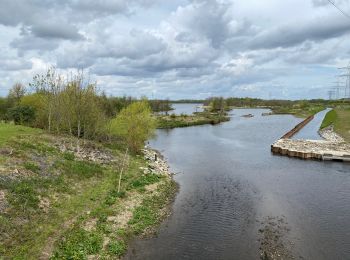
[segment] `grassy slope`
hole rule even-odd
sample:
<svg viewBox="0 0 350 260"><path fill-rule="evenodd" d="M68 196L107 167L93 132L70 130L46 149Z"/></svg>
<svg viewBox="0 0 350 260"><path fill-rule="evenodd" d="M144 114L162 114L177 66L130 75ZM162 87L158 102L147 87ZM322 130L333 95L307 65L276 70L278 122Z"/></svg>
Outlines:
<svg viewBox="0 0 350 260"><path fill-rule="evenodd" d="M0 147L2 154L0 158L0 195L6 195L0 197L0 256L12 259L37 259L45 254L52 255L54 259L86 259L88 255L102 256L108 258L118 257L125 252L128 240L134 235L141 234L158 223L164 215L162 209L166 206L175 190L174 182L168 177L158 177L154 175L142 175L139 166L145 166L145 161L139 157L131 157L129 167L122 180L122 193L115 192L118 175L118 165L112 164L103 165L76 159L73 154L61 153L52 143L57 137L41 134L40 130L1 124L0 129L1 142ZM108 221L109 218L116 218L127 219L123 226ZM139 202L125 210L125 204L130 204L130 200ZM152 191L147 190L148 186L157 183L157 188ZM90 222L95 223L90 230L84 227ZM113 150L114 157L118 158L120 151Z"/></svg>
<svg viewBox="0 0 350 260"><path fill-rule="evenodd" d="M31 134L39 133L43 132L41 130L28 127L10 124L0 123L0 146L4 144L8 139L14 136L24 135Z"/></svg>
<svg viewBox="0 0 350 260"><path fill-rule="evenodd" d="M325 109L325 107L320 105L316 105L310 104L310 105L303 107L293 106L295 107L273 107L271 108L274 114L291 114L301 118L307 118L307 117L315 114Z"/></svg>
<svg viewBox="0 0 350 260"><path fill-rule="evenodd" d="M337 114L335 110L330 110L325 116L325 118L323 120L320 128L322 129L331 125L334 124L334 123L337 119Z"/></svg>
<svg viewBox="0 0 350 260"><path fill-rule="evenodd" d="M321 129L333 124L335 132L336 132L340 135L348 142L350 142L350 108L335 108L327 113L322 123L321 128Z"/></svg>
<svg viewBox="0 0 350 260"><path fill-rule="evenodd" d="M350 142L350 108L338 108L336 109L335 110L337 115L337 119L335 122L334 127L335 131L341 135L346 141Z"/></svg>

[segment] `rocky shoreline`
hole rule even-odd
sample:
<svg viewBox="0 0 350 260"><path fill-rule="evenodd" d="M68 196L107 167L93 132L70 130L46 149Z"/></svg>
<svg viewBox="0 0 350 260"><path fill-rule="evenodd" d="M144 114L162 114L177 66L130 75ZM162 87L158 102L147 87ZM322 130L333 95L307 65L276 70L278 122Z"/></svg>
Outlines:
<svg viewBox="0 0 350 260"><path fill-rule="evenodd" d="M319 135L326 140L332 142L344 142L344 139L335 132L334 131L334 126L332 125L329 126L324 128L318 131Z"/></svg>
<svg viewBox="0 0 350 260"><path fill-rule="evenodd" d="M152 174L163 175L167 175L171 176L172 174L170 170L170 168L168 164L160 152L157 151L148 147L145 147L142 151L142 152L147 163L147 167L140 167L140 170L142 170L144 174Z"/></svg>

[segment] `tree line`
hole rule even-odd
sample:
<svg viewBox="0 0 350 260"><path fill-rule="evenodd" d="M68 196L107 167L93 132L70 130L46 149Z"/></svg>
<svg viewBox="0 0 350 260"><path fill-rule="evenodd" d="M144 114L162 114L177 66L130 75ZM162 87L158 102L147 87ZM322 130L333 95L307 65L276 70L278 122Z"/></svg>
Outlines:
<svg viewBox="0 0 350 260"><path fill-rule="evenodd" d="M152 103L144 99L139 100L129 97L107 97L105 93L99 91L95 82L91 82L82 70L65 77L57 72L54 68L50 68L46 73L35 75L31 83L27 87L17 82L10 90L6 98L0 98L0 119L24 125L45 129L50 133L57 134L69 134L81 139L115 140L118 139L125 141L131 150L135 152L143 146L144 141L148 139L153 133L155 128L155 120L152 114ZM159 100L156 104L158 110L160 106Z"/></svg>

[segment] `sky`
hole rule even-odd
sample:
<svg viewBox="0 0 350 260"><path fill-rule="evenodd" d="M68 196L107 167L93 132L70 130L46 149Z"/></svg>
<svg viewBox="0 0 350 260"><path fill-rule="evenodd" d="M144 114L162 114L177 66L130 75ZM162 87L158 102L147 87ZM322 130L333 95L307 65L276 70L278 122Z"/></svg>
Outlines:
<svg viewBox="0 0 350 260"><path fill-rule="evenodd" d="M28 86L35 74L42 73L52 66L65 75L82 68L100 89L113 96L128 95L139 97L181 99L203 99L211 96L238 97L254 97L270 99L295 99L328 98L327 92L336 80L340 67L347 66L350 60L350 17L347 17L326 0L174 0L168 1L158 0L0 0L0 96L5 96L12 85L18 81ZM341 10L350 15L350 0L332 0Z"/></svg>

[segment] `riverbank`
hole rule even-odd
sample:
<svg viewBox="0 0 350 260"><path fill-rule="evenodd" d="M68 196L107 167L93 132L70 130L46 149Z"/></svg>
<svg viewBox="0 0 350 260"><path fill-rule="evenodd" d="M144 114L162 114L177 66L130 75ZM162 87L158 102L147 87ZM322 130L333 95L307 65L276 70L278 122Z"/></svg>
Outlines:
<svg viewBox="0 0 350 260"><path fill-rule="evenodd" d="M169 115L158 115L157 118L157 128L162 129L168 129L180 127L186 127L200 125L211 124L213 125L228 121L230 120L230 117L225 114L221 115L217 113L203 112L197 112L199 113L195 113L192 115L184 115L186 114L178 115L173 114Z"/></svg>
<svg viewBox="0 0 350 260"><path fill-rule="evenodd" d="M330 125L318 131L319 135L325 139L323 140L315 140L293 139L289 139L292 137L313 119L313 115L300 123L281 138L271 145L271 151L276 154L286 155L292 157L296 157L304 159L330 160L343 161L350 161L350 144L345 142L343 138L335 133L333 130L333 125ZM328 121L327 117L322 122Z"/></svg>
<svg viewBox="0 0 350 260"><path fill-rule="evenodd" d="M18 126L0 124L0 142L0 255L6 258L37 259L78 259L120 258L127 249L128 243L133 237L153 233L156 227L169 213L168 207L178 189L172 178L166 163L159 155L155 162L154 151L146 149L143 155L129 155L125 161L125 152L100 143L82 140L77 148L78 140L71 137L50 135L40 130ZM121 179L121 191L117 191L120 171L123 166L124 173ZM17 131L10 131L14 126Z"/></svg>
<svg viewBox="0 0 350 260"><path fill-rule="evenodd" d="M327 113L322 123L321 128L322 129L326 129L327 127L331 127L333 131L343 138L345 141L350 142L350 107L337 107Z"/></svg>

